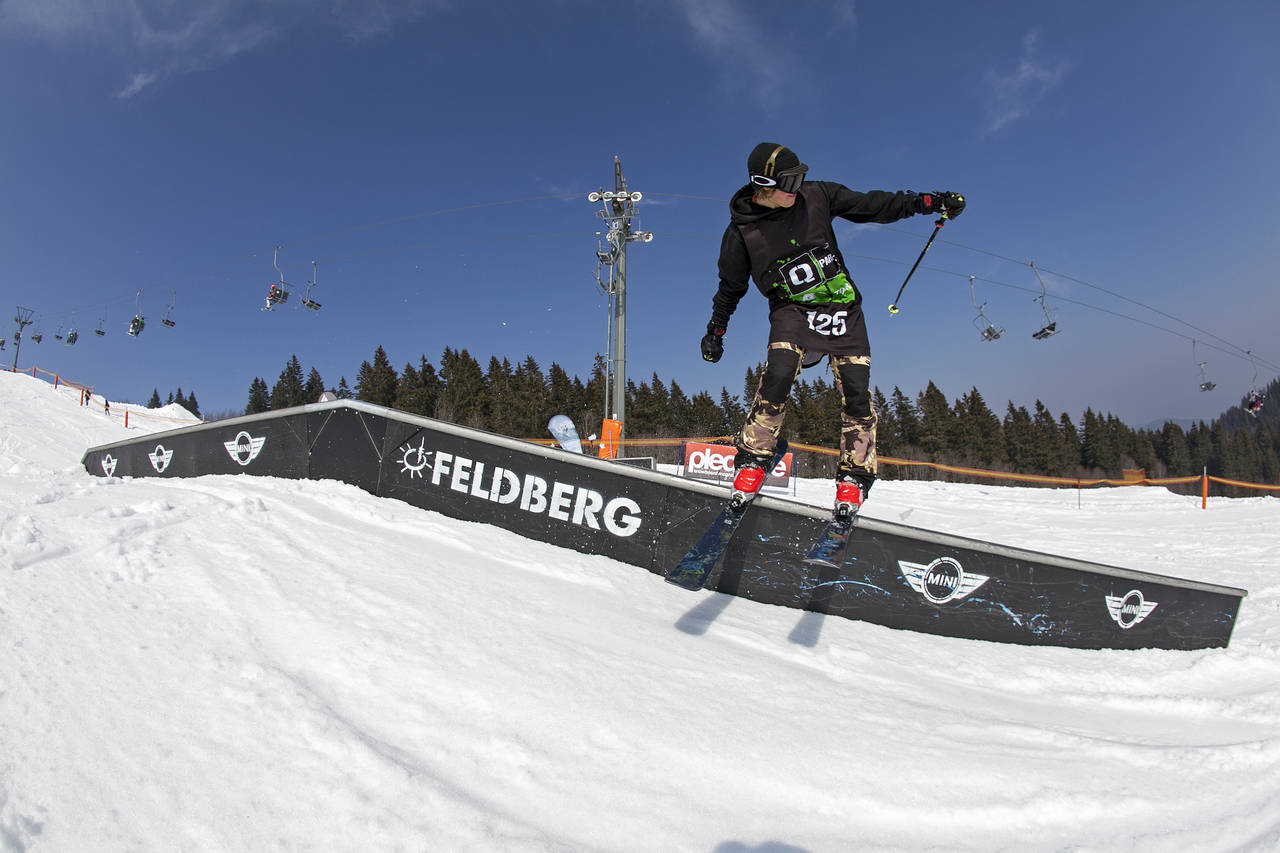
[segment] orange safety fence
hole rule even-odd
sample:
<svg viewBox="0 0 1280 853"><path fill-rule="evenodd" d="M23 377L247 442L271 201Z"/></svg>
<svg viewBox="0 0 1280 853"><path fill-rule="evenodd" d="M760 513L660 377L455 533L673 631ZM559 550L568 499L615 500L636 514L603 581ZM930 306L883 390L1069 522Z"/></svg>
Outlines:
<svg viewBox="0 0 1280 853"><path fill-rule="evenodd" d="M1006 481L1075 487L1152 485L1157 486L1183 485L1202 483L1207 494L1208 482L1250 489L1280 492L1280 484L1272 485L1245 482L1209 475L1197 475L1149 479L1141 469L1125 469L1123 479L1099 478L1077 478L1015 473L880 456L879 464L906 468L917 467L965 476ZM686 442L729 443L731 437L718 436L674 439L627 439L624 443L626 447L678 447ZM837 457L839 450L791 441L790 449ZM555 446L555 439L526 439L535 444ZM593 441L583 441L584 447L594 445Z"/></svg>

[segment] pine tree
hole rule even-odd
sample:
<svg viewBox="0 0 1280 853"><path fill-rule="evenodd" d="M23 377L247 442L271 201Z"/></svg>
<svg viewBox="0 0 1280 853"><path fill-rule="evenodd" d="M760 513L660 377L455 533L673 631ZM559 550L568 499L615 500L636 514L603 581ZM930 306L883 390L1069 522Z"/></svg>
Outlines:
<svg viewBox="0 0 1280 853"><path fill-rule="evenodd" d="M746 417L746 410L741 400L728 392L726 387L722 386L718 406L720 410L724 429L721 435L729 435L740 429Z"/></svg>
<svg viewBox="0 0 1280 853"><path fill-rule="evenodd" d="M1167 421L1157 435L1156 443L1157 454L1165 466L1167 475L1173 477L1189 476L1195 473L1192 466L1190 449L1185 432L1178 424Z"/></svg>
<svg viewBox="0 0 1280 853"><path fill-rule="evenodd" d="M483 373L479 364L466 349L458 351L446 347L442 359L440 373L443 383L437 407L437 416L442 419L469 426L482 427L486 392Z"/></svg>
<svg viewBox="0 0 1280 853"><path fill-rule="evenodd" d="M353 394L347 383L345 376L341 376L338 385L334 390L334 394L338 399L343 400L353 399Z"/></svg>
<svg viewBox="0 0 1280 853"><path fill-rule="evenodd" d="M248 400L245 410L245 415L259 413L267 411L271 408L269 392L265 381L259 377L255 377L252 381L249 391Z"/></svg>
<svg viewBox="0 0 1280 853"><path fill-rule="evenodd" d="M1086 410L1083 421L1081 445L1082 465L1088 469L1095 469L1105 474L1119 474L1119 449L1116 444L1114 435L1105 418L1096 415L1091 408Z"/></svg>
<svg viewBox="0 0 1280 853"><path fill-rule="evenodd" d="M434 368L426 358L422 355L419 367L415 368L411 363L406 363L397 383L395 408L414 414L430 417L434 416L439 389L439 382Z"/></svg>
<svg viewBox="0 0 1280 853"><path fill-rule="evenodd" d="M990 409L976 387L972 387L970 391L956 402L955 413L957 448L966 462L987 467L1000 463L1005 459L1004 439L1001 422Z"/></svg>
<svg viewBox="0 0 1280 853"><path fill-rule="evenodd" d="M178 405L184 408L187 408L187 400L180 386L178 388L174 397L174 402Z"/></svg>
<svg viewBox="0 0 1280 853"><path fill-rule="evenodd" d="M694 395L690 402L689 426L686 436L701 438L721 436L728 433L731 428L727 422L723 411L709 393L702 391Z"/></svg>
<svg viewBox="0 0 1280 853"><path fill-rule="evenodd" d="M1006 457L1013 471L1023 473L1032 473L1035 464L1034 439L1031 416L1025 407L1017 407L1009 400L1002 427Z"/></svg>
<svg viewBox="0 0 1280 853"><path fill-rule="evenodd" d="M303 398L306 403L318 403L325 392L325 386L322 377L316 369L312 367L308 375L303 391Z"/></svg>
<svg viewBox="0 0 1280 853"><path fill-rule="evenodd" d="M373 363L363 362L358 372L355 392L356 399L382 406L394 407L398 377L382 346L378 346L375 351Z"/></svg>
<svg viewBox="0 0 1280 853"><path fill-rule="evenodd" d="M925 390L919 394L917 406L922 432L919 446L932 459L936 459L944 453L952 448L952 431L953 424L952 411L943 392L930 380Z"/></svg>
<svg viewBox="0 0 1280 853"><path fill-rule="evenodd" d="M186 408L191 414L197 418L203 419L194 391L187 396L187 403Z"/></svg>
<svg viewBox="0 0 1280 853"><path fill-rule="evenodd" d="M276 410L304 404L304 386L303 371L297 356L293 355L282 372L277 382L271 391L271 409Z"/></svg>
<svg viewBox="0 0 1280 853"><path fill-rule="evenodd" d="M919 418L914 407L909 399L896 385L890 398L890 407L898 427L898 441L901 453L906 454L912 453L919 448L922 430Z"/></svg>
<svg viewBox="0 0 1280 853"><path fill-rule="evenodd" d="M1081 438L1074 422L1065 411L1059 418L1059 430L1062 437L1062 445L1064 449L1066 465L1065 473L1069 474L1077 472L1082 463L1081 456Z"/></svg>
<svg viewBox="0 0 1280 853"><path fill-rule="evenodd" d="M873 407L878 419L877 432L877 454L881 457L890 457L899 456L901 449L901 427L889 403L879 388L875 386L872 396Z"/></svg>
<svg viewBox="0 0 1280 853"><path fill-rule="evenodd" d="M152 409L157 409L161 407L161 401L158 393L158 389L153 389L153 393L147 404L147 408Z"/></svg>
<svg viewBox="0 0 1280 853"><path fill-rule="evenodd" d="M693 419L693 407L691 401L676 382L672 379L667 390L667 395L669 406L669 422L672 433L676 436L687 436L691 434L691 427Z"/></svg>
<svg viewBox="0 0 1280 853"><path fill-rule="evenodd" d="M1032 419L1033 451L1032 472L1049 476L1060 476L1065 473L1067 462L1067 454L1062 439L1062 434L1057 420L1038 398L1034 405L1034 413Z"/></svg>
<svg viewBox="0 0 1280 853"><path fill-rule="evenodd" d="M521 433L522 411L512 367L508 360L503 359L500 363L496 357L491 357L488 370L485 377L485 386L487 390L487 411L485 421L487 429L505 435L515 436Z"/></svg>
<svg viewBox="0 0 1280 853"><path fill-rule="evenodd" d="M560 365L553 362L548 371L548 405L553 414L564 414L574 420L579 416L583 401L579 398L579 394L574 382Z"/></svg>
<svg viewBox="0 0 1280 853"><path fill-rule="evenodd" d="M552 411L549 402L549 392L546 379L538 363L532 356L527 356L514 371L512 385L517 403L512 434L523 437L545 434L547 424L552 416L558 412Z"/></svg>

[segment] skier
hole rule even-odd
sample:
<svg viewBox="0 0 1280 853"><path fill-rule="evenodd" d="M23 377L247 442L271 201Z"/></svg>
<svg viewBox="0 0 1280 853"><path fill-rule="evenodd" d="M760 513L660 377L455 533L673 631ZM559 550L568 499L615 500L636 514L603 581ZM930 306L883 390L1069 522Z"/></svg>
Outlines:
<svg viewBox="0 0 1280 853"><path fill-rule="evenodd" d="M723 338L729 320L752 280L769 301L770 331L765 368L747 418L736 440L734 499L753 498L767 474L761 466L770 459L782 427L788 395L802 367L812 366L828 355L842 403L841 447L836 478L835 516L847 519L860 508L878 472L875 448L876 416L870 398L870 349L859 292L840 253L831 224L836 216L856 223L890 223L919 213L957 217L966 205L963 196L952 192L854 191L838 183L804 180L808 168L789 147L764 141L751 150L747 163L750 182L735 193L730 203L731 220L724 233L719 259L719 282L701 349L704 360L717 363L724 353Z"/></svg>

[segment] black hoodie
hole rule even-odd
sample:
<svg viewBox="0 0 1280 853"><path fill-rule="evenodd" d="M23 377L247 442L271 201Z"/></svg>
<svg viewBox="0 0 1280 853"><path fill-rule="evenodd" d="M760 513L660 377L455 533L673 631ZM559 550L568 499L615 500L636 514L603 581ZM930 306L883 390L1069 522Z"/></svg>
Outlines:
<svg viewBox="0 0 1280 853"><path fill-rule="evenodd" d="M853 283L839 250L831 224L836 216L857 223L890 223L921 212L921 198L914 193L881 191L857 192L835 182L804 181L791 208L766 208L751 201L756 187L748 183L735 194L730 203L731 221L724 233L719 260L719 287L713 299L712 325L727 327L729 318L749 288L748 280L753 278L759 290L770 300L770 317L775 326L785 320L778 313L802 312L842 304L861 330L861 296L854 285L852 297L836 302L807 300L801 304L780 285L780 262L815 249L825 253L824 262L834 259L833 273L844 272ZM770 340L789 339L776 328ZM866 349L865 341L853 347L855 355ZM848 353L849 347L838 347Z"/></svg>

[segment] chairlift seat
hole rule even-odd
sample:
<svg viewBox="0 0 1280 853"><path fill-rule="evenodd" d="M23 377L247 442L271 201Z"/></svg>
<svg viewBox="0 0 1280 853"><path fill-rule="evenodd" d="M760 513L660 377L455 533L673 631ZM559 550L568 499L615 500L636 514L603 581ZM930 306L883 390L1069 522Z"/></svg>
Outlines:
<svg viewBox="0 0 1280 853"><path fill-rule="evenodd" d="M162 319L162 325L169 327L173 327L177 324L167 317Z"/></svg>
<svg viewBox="0 0 1280 853"><path fill-rule="evenodd" d="M311 310L318 310L322 307L321 304L310 299L305 299L300 303L304 307Z"/></svg>
<svg viewBox="0 0 1280 853"><path fill-rule="evenodd" d="M78 339L78 331L73 330L67 334L65 343L68 345L74 345Z"/></svg>
<svg viewBox="0 0 1280 853"><path fill-rule="evenodd" d="M105 336L105 331L102 329L95 329L95 334L99 336Z"/></svg>
<svg viewBox="0 0 1280 853"><path fill-rule="evenodd" d="M1207 392L1212 390L1217 387L1215 382L1209 381L1201 382L1199 387L1201 392Z"/></svg>
<svg viewBox="0 0 1280 853"><path fill-rule="evenodd" d="M1056 328L1056 321L1050 323L1033 334L1033 338L1039 340L1044 340L1056 334L1058 330Z"/></svg>
<svg viewBox="0 0 1280 853"><path fill-rule="evenodd" d="M1005 331L1002 329L998 329L993 326L988 326L981 332L983 341L994 341L1000 338Z"/></svg>

